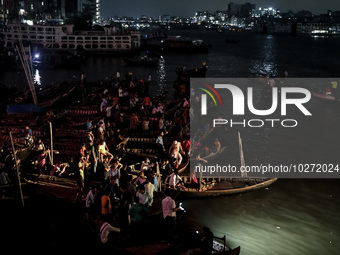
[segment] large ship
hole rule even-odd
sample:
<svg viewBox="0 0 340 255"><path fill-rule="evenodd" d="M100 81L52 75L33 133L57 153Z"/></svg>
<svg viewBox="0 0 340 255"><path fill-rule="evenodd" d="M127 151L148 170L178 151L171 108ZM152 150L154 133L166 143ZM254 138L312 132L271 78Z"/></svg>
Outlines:
<svg viewBox="0 0 340 255"><path fill-rule="evenodd" d="M73 24L61 25L47 25L9 24L0 34L0 41L2 42L4 49L10 50L15 48L16 44L21 41L25 44L29 44L38 49L49 50L74 51L82 51L91 53L110 52L129 51L140 48L140 32L136 31L118 31L111 27L105 27L100 31L75 31Z"/></svg>

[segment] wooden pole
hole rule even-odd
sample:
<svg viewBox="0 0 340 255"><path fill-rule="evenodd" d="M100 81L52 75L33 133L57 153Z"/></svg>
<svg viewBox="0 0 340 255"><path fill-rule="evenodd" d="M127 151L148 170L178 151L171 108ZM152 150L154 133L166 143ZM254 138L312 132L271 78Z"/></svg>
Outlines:
<svg viewBox="0 0 340 255"><path fill-rule="evenodd" d="M20 45L20 51L17 45L16 48L20 59L26 76L27 81L29 85L34 103L36 105L38 105L37 97L36 95L33 77L33 69L31 68L30 67L29 63L27 62L25 50L21 40ZM30 54L29 59L30 57L30 63L32 63L31 56Z"/></svg>
<svg viewBox="0 0 340 255"><path fill-rule="evenodd" d="M238 132L239 148L240 156L241 166L242 168L241 173L241 177L243 178L247 177L246 166L244 158L243 150L242 141L240 134L240 132Z"/></svg>
<svg viewBox="0 0 340 255"><path fill-rule="evenodd" d="M51 147L51 151L50 149L51 153L51 165L53 168L53 141L52 126L52 122L50 122L50 133Z"/></svg>
<svg viewBox="0 0 340 255"><path fill-rule="evenodd" d="M21 184L20 176L19 172L19 168L16 155L15 150L14 144L11 132L9 132L12 145L12 148L14 156L16 166L16 170L18 179L20 194L22 203L23 208L24 206L24 201L22 189Z"/></svg>

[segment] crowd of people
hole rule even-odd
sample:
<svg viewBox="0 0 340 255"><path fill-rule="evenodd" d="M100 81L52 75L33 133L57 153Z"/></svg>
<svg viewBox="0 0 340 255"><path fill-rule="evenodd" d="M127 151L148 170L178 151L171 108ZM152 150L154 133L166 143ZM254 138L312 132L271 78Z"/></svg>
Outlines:
<svg viewBox="0 0 340 255"><path fill-rule="evenodd" d="M97 228L103 243L108 242L109 232L119 232L123 229L131 228L133 233L142 233L147 225L147 211L153 204L154 195L159 189L160 185L166 183L171 187L177 189L184 189L181 178L178 174L178 170L184 158L190 155L191 146L188 133L189 113L190 105L184 85L180 87L181 91L180 95L171 107L165 103L167 92L164 87L161 97L151 97L147 96L148 84L151 80L150 75L147 81L135 78L129 73L122 79L118 70L117 72L101 91L97 92L98 115L88 119L86 123L86 142L78 144L79 150L66 162L62 162L57 158L52 162L51 157L51 150L44 143L42 137L34 137L30 128L26 127L24 133L24 149L34 149L35 153L33 160L36 164L35 171L42 175L73 177L77 179L78 189L77 195L79 199L83 199L86 207L86 214L90 219L95 219ZM126 144L130 136L137 136L141 134L153 137L157 157L151 161L147 158L140 162L140 169L137 177L131 174L131 162L127 159ZM164 239L169 242L173 236L176 212L182 208L177 206L175 202L167 192L162 201L162 206L165 232ZM14 159L9 146L4 144L2 154L2 158L5 165L0 178L4 182L11 182L8 176L9 168L14 166ZM171 144L166 144L163 140L165 136L174 138ZM84 74L81 82L86 91L90 89L86 83ZM22 166L22 171L26 171Z"/></svg>

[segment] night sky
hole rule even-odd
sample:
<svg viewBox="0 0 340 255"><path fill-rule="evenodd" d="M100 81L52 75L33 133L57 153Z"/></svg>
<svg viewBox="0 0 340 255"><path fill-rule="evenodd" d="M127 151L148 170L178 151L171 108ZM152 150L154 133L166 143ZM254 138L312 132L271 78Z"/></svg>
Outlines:
<svg viewBox="0 0 340 255"><path fill-rule="evenodd" d="M193 16L196 11L206 10L210 11L221 10L227 10L227 6L229 2L233 1L234 3L241 4L248 2L256 4L256 8L261 7L272 7L279 8L283 12L290 10L296 12L300 10L307 10L311 11L315 14L326 13L328 9L335 10L340 10L340 0L327 0L323 1L317 0L254 0L256 1L247 0L169 0L101 0L101 15L105 18L112 17L116 15L120 16L139 17L143 14L152 17L156 18L160 15L166 14L186 17Z"/></svg>

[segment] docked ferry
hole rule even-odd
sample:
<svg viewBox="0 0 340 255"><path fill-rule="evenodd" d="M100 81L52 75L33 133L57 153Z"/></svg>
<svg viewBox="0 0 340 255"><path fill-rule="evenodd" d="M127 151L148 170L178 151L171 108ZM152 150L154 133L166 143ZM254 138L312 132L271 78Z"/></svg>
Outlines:
<svg viewBox="0 0 340 255"><path fill-rule="evenodd" d="M75 31L73 24L61 25L47 25L9 24L0 34L0 41L2 42L4 49L12 50L20 40L33 46L38 49L49 50L80 51L93 53L108 52L128 51L140 48L140 32L136 31L118 31L111 27L103 27L103 31Z"/></svg>

